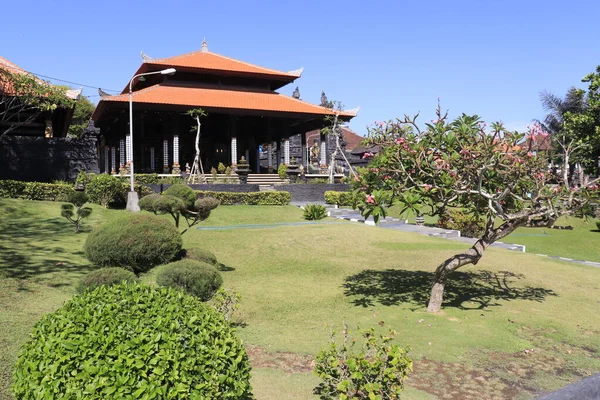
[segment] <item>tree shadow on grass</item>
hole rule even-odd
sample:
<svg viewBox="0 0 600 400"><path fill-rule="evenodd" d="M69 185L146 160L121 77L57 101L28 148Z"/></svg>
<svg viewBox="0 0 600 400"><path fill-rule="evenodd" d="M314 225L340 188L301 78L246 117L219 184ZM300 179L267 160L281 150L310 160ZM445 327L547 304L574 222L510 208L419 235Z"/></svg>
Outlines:
<svg viewBox="0 0 600 400"><path fill-rule="evenodd" d="M525 278L523 274L515 274L507 271L493 272L488 271L464 272L453 272L446 284L443 307L453 307L465 310L481 310L491 306L501 305L499 301L519 300L544 301L547 296L558 296L553 290L537 287L516 287L512 284L517 280ZM343 285L346 296L352 297L352 303L357 306L370 307L377 305L391 306L406 303L420 306L414 309L426 306L430 293L433 274L428 272L389 269L385 270L366 270L346 278Z"/></svg>

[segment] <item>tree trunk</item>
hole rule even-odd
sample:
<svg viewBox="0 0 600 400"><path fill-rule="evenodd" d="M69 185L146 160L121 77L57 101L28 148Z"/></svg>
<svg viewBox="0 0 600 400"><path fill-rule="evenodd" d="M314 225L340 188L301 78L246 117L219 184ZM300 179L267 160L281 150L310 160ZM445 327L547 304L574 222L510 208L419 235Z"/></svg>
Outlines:
<svg viewBox="0 0 600 400"><path fill-rule="evenodd" d="M513 232L517 227L525 223L526 219L507 221L498 228L486 231L482 237L469 249L465 252L457 254L446 260L436 269L432 285L430 297L427 307L427 312L439 312L442 306L446 280L451 273L460 267L471 264L476 265L483 255L486 248L496 241L499 240Z"/></svg>

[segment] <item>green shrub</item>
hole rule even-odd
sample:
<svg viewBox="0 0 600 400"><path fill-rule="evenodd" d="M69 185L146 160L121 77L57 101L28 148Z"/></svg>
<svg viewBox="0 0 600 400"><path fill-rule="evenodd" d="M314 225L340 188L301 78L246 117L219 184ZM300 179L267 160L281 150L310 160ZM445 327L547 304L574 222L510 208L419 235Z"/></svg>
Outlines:
<svg viewBox="0 0 600 400"><path fill-rule="evenodd" d="M185 293L198 297L203 301L207 301L212 298L215 293L223 283L222 277L217 269L213 266L209 264L189 259L184 259L163 266L157 274L156 281L158 285L182 289Z"/></svg>
<svg viewBox="0 0 600 400"><path fill-rule="evenodd" d="M198 248L187 249L183 250L183 258L203 262L214 266L218 266L218 262L216 256L211 252L207 250Z"/></svg>
<svg viewBox="0 0 600 400"><path fill-rule="evenodd" d="M600 230L600 221L596 221L596 225L599 232Z"/></svg>
<svg viewBox="0 0 600 400"><path fill-rule="evenodd" d="M77 286L77 291L82 292L88 289L93 290L102 285L110 286L125 282L133 283L138 281L136 276L132 271L117 267L111 268L102 268L85 275L79 282Z"/></svg>
<svg viewBox="0 0 600 400"><path fill-rule="evenodd" d="M226 169L225 165L221 162L220 161L217 167L217 170L219 174L224 174L226 170Z"/></svg>
<svg viewBox="0 0 600 400"><path fill-rule="evenodd" d="M355 206L356 203L354 194L351 192L327 191L324 194L324 199L327 204L332 204L340 206Z"/></svg>
<svg viewBox="0 0 600 400"><path fill-rule="evenodd" d="M85 254L90 261L96 265L103 267L123 267L131 270L136 273L144 272L157 265L165 264L174 259L181 249L182 243L181 236L175 227L165 219L149 214L129 214L124 217L109 221L89 235L84 245Z"/></svg>
<svg viewBox="0 0 600 400"><path fill-rule="evenodd" d="M86 192L89 196L91 202L107 207L112 203L123 201L123 199L119 197L123 195L124 184L120 179L114 176L106 174L100 174L98 175L94 175L86 186Z"/></svg>
<svg viewBox="0 0 600 400"><path fill-rule="evenodd" d="M164 195L172 196L180 199L184 202L185 206L189 209L193 208L195 202L197 197L195 191L187 185L183 184L176 184L171 186L164 191Z"/></svg>
<svg viewBox="0 0 600 400"><path fill-rule="evenodd" d="M403 389L403 380L412 369L412 362L407 356L407 351L392 342L395 332L391 330L388 335L376 335L373 328L360 332L363 339L358 349L354 349L360 339L351 336L346 325L342 334L344 338L340 344L336 343L334 333L332 333L330 346L318 353L316 357L315 374L323 380L314 390L323 399L400 399L400 394Z"/></svg>
<svg viewBox="0 0 600 400"><path fill-rule="evenodd" d="M287 167L285 164L281 163L278 167L277 172L281 180L288 178L287 171Z"/></svg>
<svg viewBox="0 0 600 400"><path fill-rule="evenodd" d="M58 310L45 316L36 325L28 342L23 346L14 370L13 395L19 399L251 399L250 368L245 349L233 330L213 308L180 291L167 288L156 288L134 284L121 284L108 287L104 286L75 297Z"/></svg>
<svg viewBox="0 0 600 400"><path fill-rule="evenodd" d="M88 196L83 192L79 191L75 191L69 195L68 204L61 204L61 215L74 225L75 233L79 232L81 225L81 221L91 215L92 211L91 207L83 207L88 200Z"/></svg>
<svg viewBox="0 0 600 400"><path fill-rule="evenodd" d="M437 225L442 228L457 230L461 232L461 236L466 237L473 237L477 238L481 236L485 230L486 225L484 220L474 215L465 213L459 210L449 209L438 219Z"/></svg>
<svg viewBox="0 0 600 400"><path fill-rule="evenodd" d="M323 205L317 204L308 204L304 207L304 211L303 213L304 219L309 220L319 220L324 218L328 215L326 209Z"/></svg>
<svg viewBox="0 0 600 400"><path fill-rule="evenodd" d="M222 314L225 321L230 322L233 314L239 307L241 299L241 295L234 291L229 289L219 288L215 294L211 302L211 304L218 312Z"/></svg>
<svg viewBox="0 0 600 400"><path fill-rule="evenodd" d="M223 192L201 191L197 191L196 193L199 198L210 197L217 199L221 205L286 205L290 203L291 199L291 193L284 191L262 192Z"/></svg>
<svg viewBox="0 0 600 400"><path fill-rule="evenodd" d="M7 180L2 180L0 183L0 197L5 198L17 198L31 200L58 201L67 201L69 196L74 192L73 185L64 182L60 183L26 182Z"/></svg>

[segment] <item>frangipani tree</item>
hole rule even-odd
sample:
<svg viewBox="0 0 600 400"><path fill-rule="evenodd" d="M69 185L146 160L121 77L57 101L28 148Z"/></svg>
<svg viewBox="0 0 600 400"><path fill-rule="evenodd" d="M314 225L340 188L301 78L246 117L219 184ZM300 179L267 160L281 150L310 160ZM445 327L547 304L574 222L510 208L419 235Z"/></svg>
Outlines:
<svg viewBox="0 0 600 400"><path fill-rule="evenodd" d="M486 226L484 233L470 249L450 257L438 266L435 272L427 311L438 312L442 306L445 283L452 272L466 265L478 263L487 247L508 235L520 226L550 226L562 215L571 214L581 209L598 195L598 188L594 180L585 187L576 188L565 185L562 179L556 180L548 170L546 158L524 145L527 134L506 131L501 123L494 123L489 127L476 116L462 115L450 123L438 106L437 117L421 129L415 120L419 116L381 123L369 129L369 141L374 145L380 145L382 149L374 158L370 166L355 181L356 191L360 200L359 207L365 216L371 215L377 220L386 215L386 208L395 203L401 203L405 209L432 215L442 215L448 208L456 208L485 220ZM536 127L528 136L545 134Z"/></svg>

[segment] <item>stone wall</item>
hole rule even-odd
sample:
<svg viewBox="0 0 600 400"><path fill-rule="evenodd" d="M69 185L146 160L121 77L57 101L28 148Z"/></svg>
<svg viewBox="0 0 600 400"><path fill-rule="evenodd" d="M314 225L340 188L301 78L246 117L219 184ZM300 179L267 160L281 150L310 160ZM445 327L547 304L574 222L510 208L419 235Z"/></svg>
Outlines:
<svg viewBox="0 0 600 400"><path fill-rule="evenodd" d="M247 185L237 184L191 184L187 186L189 186L195 190L205 191L226 192L259 192L259 185L245 184ZM172 185L168 184L153 184L149 187L156 193L161 193Z"/></svg>
<svg viewBox="0 0 600 400"><path fill-rule="evenodd" d="M290 192L292 198L292 202L324 202L324 193L327 191L341 191L339 192L349 191L349 185L345 184L290 184L275 186L275 190L282 191L286 191Z"/></svg>
<svg viewBox="0 0 600 400"><path fill-rule="evenodd" d="M88 135L80 139L68 138L52 138L21 136L6 136L0 138L0 179L4 180L8 179L26 181L50 182L55 180L74 181L80 170L99 173L96 136Z"/></svg>

